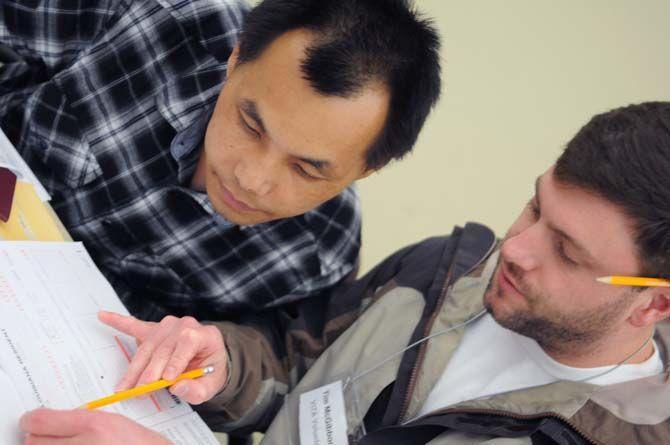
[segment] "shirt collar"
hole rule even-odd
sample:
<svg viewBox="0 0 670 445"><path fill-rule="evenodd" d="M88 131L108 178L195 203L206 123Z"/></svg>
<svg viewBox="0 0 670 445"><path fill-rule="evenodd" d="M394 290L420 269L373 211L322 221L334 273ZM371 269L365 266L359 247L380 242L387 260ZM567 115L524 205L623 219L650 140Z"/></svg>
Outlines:
<svg viewBox="0 0 670 445"><path fill-rule="evenodd" d="M185 128L177 133L173 139L170 148L170 153L177 162L180 163L191 155L196 149L200 147L205 135L206 129L213 112L214 105L212 104L203 108L200 114Z"/></svg>
<svg viewBox="0 0 670 445"><path fill-rule="evenodd" d="M214 103L203 108L200 114L187 126L181 131L176 134L170 146L170 152L173 158L176 160L179 167L179 182L185 185L185 190L222 228L229 228L237 225L224 217L215 211L206 193L199 192L188 187L185 183L190 181L197 165L200 155L202 143L206 129L214 109Z"/></svg>

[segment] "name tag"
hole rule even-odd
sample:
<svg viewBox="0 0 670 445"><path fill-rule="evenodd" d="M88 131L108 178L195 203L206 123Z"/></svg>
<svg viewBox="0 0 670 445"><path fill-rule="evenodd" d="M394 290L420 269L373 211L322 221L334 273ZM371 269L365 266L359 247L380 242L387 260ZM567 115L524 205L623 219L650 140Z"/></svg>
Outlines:
<svg viewBox="0 0 670 445"><path fill-rule="evenodd" d="M342 385L342 381L337 381L300 395L299 408L299 428L301 445L348 445L346 413L345 409Z"/></svg>

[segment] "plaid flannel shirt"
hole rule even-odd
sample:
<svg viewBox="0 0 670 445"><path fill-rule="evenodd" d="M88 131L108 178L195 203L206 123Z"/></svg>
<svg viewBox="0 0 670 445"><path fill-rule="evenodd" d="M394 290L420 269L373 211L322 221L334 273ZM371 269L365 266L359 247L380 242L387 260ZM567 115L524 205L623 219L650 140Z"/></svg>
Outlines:
<svg viewBox="0 0 670 445"><path fill-rule="evenodd" d="M358 199L352 188L305 215L247 227L230 224L214 212L206 196L188 188L197 160L209 113L226 78L226 64L248 7L240 0L110 0L93 2L4 0L0 7L0 124L52 195L54 208L74 238L82 241L130 311L141 318L156 320L167 314L194 316L209 319L225 319L245 311L262 309L288 303L333 285L355 269L360 243L360 219Z"/></svg>

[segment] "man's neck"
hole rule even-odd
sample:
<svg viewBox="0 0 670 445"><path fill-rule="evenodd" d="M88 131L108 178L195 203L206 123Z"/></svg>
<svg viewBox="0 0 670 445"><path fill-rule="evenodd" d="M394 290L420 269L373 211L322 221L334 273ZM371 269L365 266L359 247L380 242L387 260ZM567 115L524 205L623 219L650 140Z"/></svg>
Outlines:
<svg viewBox="0 0 670 445"><path fill-rule="evenodd" d="M560 349L548 347L540 344L542 348L551 358L564 365L579 368L590 368L616 365L624 363L629 364L639 364L649 359L654 352L654 342L650 341L654 331L653 327L632 335L618 335L612 334L596 344L576 346L570 346Z"/></svg>

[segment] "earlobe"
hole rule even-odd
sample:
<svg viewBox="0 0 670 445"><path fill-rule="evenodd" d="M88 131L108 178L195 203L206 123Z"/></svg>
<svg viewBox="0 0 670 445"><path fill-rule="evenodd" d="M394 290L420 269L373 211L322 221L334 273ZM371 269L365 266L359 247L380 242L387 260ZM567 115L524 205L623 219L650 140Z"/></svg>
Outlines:
<svg viewBox="0 0 670 445"><path fill-rule="evenodd" d="M641 327L650 326L670 316L670 292L667 288L649 289L652 294L648 303L635 309L629 318L630 323L637 327Z"/></svg>

